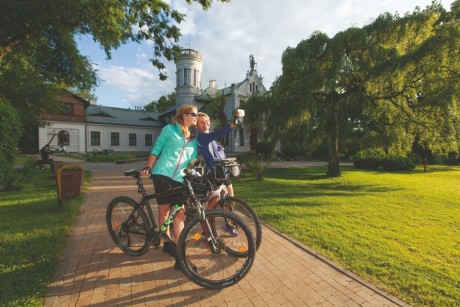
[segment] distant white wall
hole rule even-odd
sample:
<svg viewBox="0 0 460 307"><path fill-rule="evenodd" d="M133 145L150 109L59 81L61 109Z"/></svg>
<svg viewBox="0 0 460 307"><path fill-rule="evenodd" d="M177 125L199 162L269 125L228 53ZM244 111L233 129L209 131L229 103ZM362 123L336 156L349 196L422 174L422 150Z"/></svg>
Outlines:
<svg viewBox="0 0 460 307"><path fill-rule="evenodd" d="M112 149L118 152L150 152L162 128L137 127L131 126L118 126L114 125L112 126L93 124L87 124L87 133L86 137L87 143L87 150L89 154L94 149L99 150L108 149ZM100 145L91 145L91 132L100 132ZM119 133L119 145L117 146L111 144L111 132ZM136 146L129 146L129 134L136 134ZM145 134L151 134L153 139L152 141L152 145L145 145Z"/></svg>
<svg viewBox="0 0 460 307"><path fill-rule="evenodd" d="M69 134L69 145L65 145L67 151L72 152L85 153L85 123L77 123L55 122L50 122L51 125L43 128L39 128L39 149L43 148L52 138L50 145L52 147L58 147L58 132L65 129ZM53 138L54 133L56 136Z"/></svg>

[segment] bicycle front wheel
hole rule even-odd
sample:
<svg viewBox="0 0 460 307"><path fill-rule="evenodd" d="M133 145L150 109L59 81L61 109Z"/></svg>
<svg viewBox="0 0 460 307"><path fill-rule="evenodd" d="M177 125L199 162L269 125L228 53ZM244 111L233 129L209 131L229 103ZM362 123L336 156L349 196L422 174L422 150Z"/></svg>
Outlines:
<svg viewBox="0 0 460 307"><path fill-rule="evenodd" d="M206 218L211 226L212 230L210 230L196 217L185 226L180 235L177 248L178 256L178 260L183 272L190 280L203 287L213 289L220 289L233 285L243 278L249 271L254 262L256 249L254 236L249 226L245 223L235 214L231 212L217 209L206 211ZM225 226L229 221L239 229L239 234L231 234L225 231ZM207 238L214 239L216 250L212 251ZM212 234L206 235L209 230Z"/></svg>
<svg viewBox="0 0 460 307"><path fill-rule="evenodd" d="M140 207L136 201L128 197L120 196L112 200L107 207L106 216L106 220L109 233L116 245L125 253L132 256L139 256L144 254L148 251L149 243L148 232L150 228L150 224L144 210Z"/></svg>
<svg viewBox="0 0 460 307"><path fill-rule="evenodd" d="M258 216L249 204L240 198L227 196L221 199L217 202L216 207L225 210L231 211L236 214L250 227L252 231L255 236L256 244L256 249L259 249L262 239L262 229L260 220Z"/></svg>

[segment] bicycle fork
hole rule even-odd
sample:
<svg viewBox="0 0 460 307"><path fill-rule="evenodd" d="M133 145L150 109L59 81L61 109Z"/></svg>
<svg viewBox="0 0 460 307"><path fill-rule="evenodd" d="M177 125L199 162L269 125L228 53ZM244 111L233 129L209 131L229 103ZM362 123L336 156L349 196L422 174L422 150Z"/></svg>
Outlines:
<svg viewBox="0 0 460 307"><path fill-rule="evenodd" d="M206 217L205 211L199 202L195 200L195 204L198 215L200 221L201 227L206 239L206 244L209 249L210 247L212 254L216 254L221 252L221 248L219 247L218 242L212 230L211 223L215 222L214 221L210 222ZM201 234L196 234L195 236L195 240L199 239L201 236Z"/></svg>

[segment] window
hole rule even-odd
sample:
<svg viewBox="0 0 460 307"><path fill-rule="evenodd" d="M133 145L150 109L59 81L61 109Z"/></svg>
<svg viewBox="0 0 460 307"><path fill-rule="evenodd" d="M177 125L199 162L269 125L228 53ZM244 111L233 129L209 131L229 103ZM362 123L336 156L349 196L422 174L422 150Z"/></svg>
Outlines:
<svg viewBox="0 0 460 307"><path fill-rule="evenodd" d="M239 144L240 146L244 146L245 144L244 135L244 131L243 127L239 127Z"/></svg>
<svg viewBox="0 0 460 307"><path fill-rule="evenodd" d="M70 139L68 131L62 130L58 132L58 145L62 146L65 145L69 145L70 143Z"/></svg>
<svg viewBox="0 0 460 307"><path fill-rule="evenodd" d="M136 133L129 133L129 146L137 146L137 137Z"/></svg>
<svg viewBox="0 0 460 307"><path fill-rule="evenodd" d="M184 83L182 84L187 85L187 69L184 69Z"/></svg>
<svg viewBox="0 0 460 307"><path fill-rule="evenodd" d="M153 142L153 135L151 134L145 134L145 146L152 146Z"/></svg>
<svg viewBox="0 0 460 307"><path fill-rule="evenodd" d="M120 145L119 132L111 132L110 135L110 142L111 146L118 146Z"/></svg>
<svg viewBox="0 0 460 307"><path fill-rule="evenodd" d="M60 114L63 115L73 115L74 113L74 105L66 103L64 103L63 105L62 103Z"/></svg>
<svg viewBox="0 0 460 307"><path fill-rule="evenodd" d="M197 73L196 69L194 69L193 82L194 85L198 84L197 83Z"/></svg>
<svg viewBox="0 0 460 307"><path fill-rule="evenodd" d="M250 92L252 92L252 83L250 83Z"/></svg>
<svg viewBox="0 0 460 307"><path fill-rule="evenodd" d="M90 144L94 146L100 146L101 144L101 139L100 135L101 135L99 131L91 131L90 134Z"/></svg>

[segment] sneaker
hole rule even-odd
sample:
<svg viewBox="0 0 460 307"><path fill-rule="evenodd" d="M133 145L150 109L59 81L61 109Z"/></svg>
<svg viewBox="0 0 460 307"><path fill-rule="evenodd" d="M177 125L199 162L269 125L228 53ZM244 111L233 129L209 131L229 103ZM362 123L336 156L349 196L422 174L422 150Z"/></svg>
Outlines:
<svg viewBox="0 0 460 307"><path fill-rule="evenodd" d="M222 226L222 230L232 235L233 236L237 236L239 235L239 231L237 229L226 224L225 224Z"/></svg>
<svg viewBox="0 0 460 307"><path fill-rule="evenodd" d="M169 254L170 256L175 257L177 256L177 254L176 250L175 245L169 242L165 242L163 246L162 252Z"/></svg>

